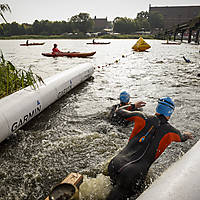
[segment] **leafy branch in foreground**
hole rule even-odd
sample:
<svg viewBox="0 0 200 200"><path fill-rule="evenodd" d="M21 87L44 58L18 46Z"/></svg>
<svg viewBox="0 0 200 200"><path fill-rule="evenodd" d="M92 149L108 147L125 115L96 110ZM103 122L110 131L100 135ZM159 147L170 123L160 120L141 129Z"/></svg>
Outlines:
<svg viewBox="0 0 200 200"><path fill-rule="evenodd" d="M42 78L36 74L33 73L30 65L27 71L23 69L16 69L16 68L10 61L6 61L4 58L3 54L1 51L0 62L0 98L7 96L19 90L28 86L30 86L34 89L38 88L39 87L39 83L44 83Z"/></svg>
<svg viewBox="0 0 200 200"><path fill-rule="evenodd" d="M3 14L3 12L7 11L11 12L11 10L8 4L0 4L0 15L4 20L6 22L7 24L7 22Z"/></svg>

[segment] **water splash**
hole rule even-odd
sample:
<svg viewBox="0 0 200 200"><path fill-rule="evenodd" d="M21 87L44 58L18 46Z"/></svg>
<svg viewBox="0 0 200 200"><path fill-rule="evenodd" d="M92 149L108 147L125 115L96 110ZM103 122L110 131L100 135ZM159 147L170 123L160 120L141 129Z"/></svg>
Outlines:
<svg viewBox="0 0 200 200"><path fill-rule="evenodd" d="M84 175L84 180L80 187L80 191L79 189L80 195L80 200L105 200L110 191L111 187L111 183L109 177L105 176L102 174L98 174L96 178L89 178L85 176Z"/></svg>

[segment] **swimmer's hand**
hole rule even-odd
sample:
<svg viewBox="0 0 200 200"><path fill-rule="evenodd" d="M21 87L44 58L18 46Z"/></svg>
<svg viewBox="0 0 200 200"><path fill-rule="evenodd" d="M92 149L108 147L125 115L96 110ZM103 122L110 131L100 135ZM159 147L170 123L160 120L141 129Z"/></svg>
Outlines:
<svg viewBox="0 0 200 200"><path fill-rule="evenodd" d="M142 101L138 101L134 104L135 106L135 108L140 108L145 106L146 104L147 103Z"/></svg>
<svg viewBox="0 0 200 200"><path fill-rule="evenodd" d="M188 137L188 139L193 139L194 138L192 134L193 133L188 132L184 132L182 133Z"/></svg>

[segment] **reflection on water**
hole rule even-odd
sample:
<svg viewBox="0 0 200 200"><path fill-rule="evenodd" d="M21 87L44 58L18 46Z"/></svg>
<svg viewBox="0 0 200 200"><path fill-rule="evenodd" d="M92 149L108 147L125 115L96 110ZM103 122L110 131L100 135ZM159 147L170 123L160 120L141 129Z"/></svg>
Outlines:
<svg viewBox="0 0 200 200"><path fill-rule="evenodd" d="M200 89L199 85L200 79L198 75L200 71L199 46L184 44L172 46L161 45L161 41L146 40L153 47L147 52L133 53L131 49L136 40L111 40L111 45L86 45L87 40L45 40L45 46L25 47L20 47L19 44L25 42L18 40L0 41L0 46L6 59L11 61L19 67L25 67L33 64L32 70L45 78L59 72L84 63L89 63L95 67L94 79L85 82L66 95L48 108L24 127L0 144L0 199L10 200L21 199L45 199L52 187L63 180L71 172L78 172L84 174L85 182L81 191L83 198L94 199L93 195L101 193L99 197L103 199L107 193L110 186L109 180L102 173L104 164L120 149L127 143L131 130L131 126L125 128L111 125L107 119L109 108L118 102L119 91L126 90L132 95L132 101L143 100L147 102L144 112L154 114L157 98L168 95L174 99L176 108L171 120L172 124L182 131L186 130L194 133L196 139L180 144L172 144L151 167L151 179L154 179L162 174L162 172L192 147L199 138L199 124L200 118L198 113L199 109ZM59 49L67 51L74 51L87 52L94 51L98 52L91 58L49 58L41 56L41 52L50 52L54 43L58 44ZM183 60L183 56L191 60L191 63L187 63ZM85 192L84 191L94 191L89 198Z"/></svg>

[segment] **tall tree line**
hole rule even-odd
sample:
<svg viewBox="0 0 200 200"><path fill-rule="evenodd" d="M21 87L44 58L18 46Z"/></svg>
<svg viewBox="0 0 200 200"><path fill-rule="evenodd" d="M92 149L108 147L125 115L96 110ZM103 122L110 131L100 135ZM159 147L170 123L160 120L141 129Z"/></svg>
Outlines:
<svg viewBox="0 0 200 200"><path fill-rule="evenodd" d="M0 24L0 34L1 36L22 35L59 35L65 33L77 32L81 32L85 33L93 30L94 22L90 17L88 13L81 13L78 15L74 15L76 16L71 17L70 21L56 21L40 20L42 21L35 20L33 24L26 24L28 23L19 24L15 22L9 23L4 23Z"/></svg>
<svg viewBox="0 0 200 200"><path fill-rule="evenodd" d="M163 17L160 13L156 12L148 13L150 12L141 11L143 12L138 13L136 18L134 19L129 18L125 17L119 17L115 18L113 24L113 28L114 32L116 32L126 34L132 34L138 31L149 31L156 28L163 28L163 26L164 22Z"/></svg>
<svg viewBox="0 0 200 200"><path fill-rule="evenodd" d="M81 13L71 17L70 21L56 21L40 20L42 21L35 20L33 24L26 24L28 23L19 24L16 22L8 23L4 23L0 24L0 36L24 35L60 35L66 33L85 33L94 31L94 21L88 13ZM138 13L136 19L126 18L128 17L116 17L113 22L113 28L114 32L117 32L123 34L133 34L137 31L143 30L148 31L155 27L162 28L163 24L163 16L158 13L153 13L149 14L148 12L141 11L143 12ZM1 17L2 13L0 12Z"/></svg>

